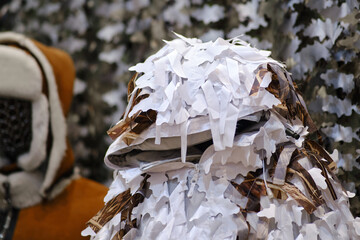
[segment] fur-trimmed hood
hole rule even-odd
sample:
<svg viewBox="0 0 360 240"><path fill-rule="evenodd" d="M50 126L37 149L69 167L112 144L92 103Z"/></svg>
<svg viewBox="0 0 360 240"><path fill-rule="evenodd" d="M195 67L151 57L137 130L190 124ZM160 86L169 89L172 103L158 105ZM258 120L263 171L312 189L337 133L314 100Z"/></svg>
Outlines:
<svg viewBox="0 0 360 240"><path fill-rule="evenodd" d="M0 183L10 182L10 193L14 207L21 208L31 206L46 198L51 198L55 192L61 192L60 186L64 187L64 175L70 175L73 163L73 156L66 137L66 123L65 118L70 106L75 73L74 65L70 57L63 51L50 47L45 46L20 34L10 32L0 33L0 74L1 78L0 91L0 99L16 99L31 102L31 140L29 149L18 156L13 163L17 171L6 172L7 164L6 155L0 159ZM6 190L0 186L0 197L4 196ZM1 111L8 112L9 108Z"/></svg>

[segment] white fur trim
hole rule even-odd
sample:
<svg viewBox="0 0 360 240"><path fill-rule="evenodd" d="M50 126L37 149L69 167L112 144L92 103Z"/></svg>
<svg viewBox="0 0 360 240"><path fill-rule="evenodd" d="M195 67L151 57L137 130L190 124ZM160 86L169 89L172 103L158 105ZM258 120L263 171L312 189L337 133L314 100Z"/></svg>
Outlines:
<svg viewBox="0 0 360 240"><path fill-rule="evenodd" d="M39 171L35 171L29 172L21 171L23 172L17 172L7 176L0 174L0 199L4 199L5 191L3 184L4 182L8 182L10 185L11 202L13 207L20 209L33 206L42 202L43 198L42 194L39 191L42 185L44 178L43 174ZM54 187L47 197L47 200L51 200L55 198L62 193L65 188L75 179L79 178L78 174L74 173L71 177L64 179L54 186ZM0 201L0 209L5 209L6 205L4 201Z"/></svg>
<svg viewBox="0 0 360 240"><path fill-rule="evenodd" d="M1 82L0 95L2 96L18 98L28 100L36 100L41 93L42 89L42 79L41 72L37 63L34 58L22 50L12 47L0 46L0 70Z"/></svg>
<svg viewBox="0 0 360 240"><path fill-rule="evenodd" d="M10 188L11 202L14 207L19 208L23 208L32 206L41 202L42 198L41 194L39 193L39 189L41 186L43 178L42 174L39 172L26 172L22 171L24 172L19 172L12 174L9 176L0 175L0 195L3 200L4 198L5 190L3 186L3 182L10 182ZM5 207L4 201L0 201L0 209Z"/></svg>
<svg viewBox="0 0 360 240"><path fill-rule="evenodd" d="M41 194L46 196L46 190L50 187L54 180L57 171L60 166L63 157L66 149L66 124L64 115L62 110L61 105L58 94L57 87L52 67L45 56L31 40L23 35L15 33L10 32L0 33L0 42L7 42L12 41L17 43L29 50L38 60L43 68L45 76L47 80L49 95L50 117L53 140L49 158L48 168L45 177L44 181L41 188Z"/></svg>
<svg viewBox="0 0 360 240"><path fill-rule="evenodd" d="M41 97L37 100L32 102L32 139L29 152L23 154L19 157L17 162L20 167L26 171L30 171L35 169L45 160L46 156L46 143L48 135L49 112L48 111L48 103L45 95L41 94Z"/></svg>

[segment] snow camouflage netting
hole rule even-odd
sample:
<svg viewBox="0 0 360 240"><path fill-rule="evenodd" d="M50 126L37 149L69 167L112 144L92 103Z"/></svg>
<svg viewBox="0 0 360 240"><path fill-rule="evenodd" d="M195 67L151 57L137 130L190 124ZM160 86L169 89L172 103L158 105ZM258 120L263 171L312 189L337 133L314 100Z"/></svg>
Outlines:
<svg viewBox="0 0 360 240"><path fill-rule="evenodd" d="M254 238L281 239L339 239L360 239L360 218L355 219L349 211L348 198L354 195L342 188L334 173L336 164L325 150L316 142L305 138L310 133L317 130L309 115L303 100L289 74L281 63L269 58L270 52L258 50L239 39L224 40L220 38L213 42L203 42L178 35L178 39L169 42L158 52L130 69L137 72L129 84L128 93L129 103L121 121L107 132L114 140L106 153L105 162L108 166L115 169L113 182L105 199L106 205L88 223L88 228L83 231L82 235L91 235L93 239L250 239Z"/></svg>

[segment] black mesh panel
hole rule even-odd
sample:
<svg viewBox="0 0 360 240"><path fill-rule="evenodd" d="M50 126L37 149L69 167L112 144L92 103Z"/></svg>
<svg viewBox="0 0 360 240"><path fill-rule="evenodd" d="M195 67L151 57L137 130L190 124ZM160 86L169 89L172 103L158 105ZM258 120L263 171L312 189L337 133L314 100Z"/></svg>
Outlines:
<svg viewBox="0 0 360 240"><path fill-rule="evenodd" d="M6 157L12 162L14 163L19 155L29 151L32 137L32 110L30 101L8 98L0 97L0 153Z"/></svg>

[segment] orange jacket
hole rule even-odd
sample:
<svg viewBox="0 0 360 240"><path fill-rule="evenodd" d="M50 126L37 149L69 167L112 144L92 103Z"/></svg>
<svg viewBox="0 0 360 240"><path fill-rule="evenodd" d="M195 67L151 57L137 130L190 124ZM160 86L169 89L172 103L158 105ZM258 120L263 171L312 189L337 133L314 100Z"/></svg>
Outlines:
<svg viewBox="0 0 360 240"><path fill-rule="evenodd" d="M38 240L52 240L64 240L88 239L80 235L81 231L86 228L85 224L103 205L103 199L107 191L107 189L102 185L93 181L83 178L81 178L74 181L58 196L53 200L36 205L32 207L26 208L20 211L13 236L13 240L35 239Z"/></svg>

